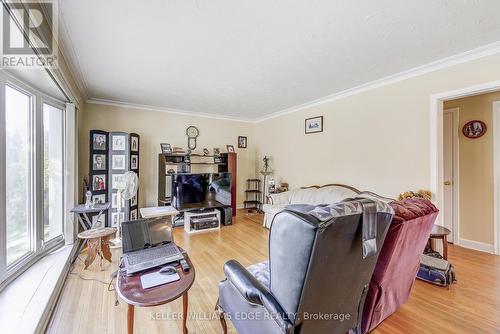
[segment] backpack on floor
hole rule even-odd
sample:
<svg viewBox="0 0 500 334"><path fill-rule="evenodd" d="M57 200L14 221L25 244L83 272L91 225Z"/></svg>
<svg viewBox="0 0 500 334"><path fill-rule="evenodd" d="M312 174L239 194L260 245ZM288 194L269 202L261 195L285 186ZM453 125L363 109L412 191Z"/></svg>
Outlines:
<svg viewBox="0 0 500 334"><path fill-rule="evenodd" d="M456 282L454 270L452 265L447 261L441 258L422 254L420 258L420 266L419 270L417 274L417 278L430 283L441 286L447 287L451 284Z"/></svg>

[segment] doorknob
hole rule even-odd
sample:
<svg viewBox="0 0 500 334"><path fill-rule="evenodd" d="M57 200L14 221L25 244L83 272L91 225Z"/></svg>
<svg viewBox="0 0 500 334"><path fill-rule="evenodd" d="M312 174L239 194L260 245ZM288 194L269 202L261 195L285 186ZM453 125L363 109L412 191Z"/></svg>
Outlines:
<svg viewBox="0 0 500 334"><path fill-rule="evenodd" d="M444 185L447 186L448 186L452 185L452 181L444 181Z"/></svg>

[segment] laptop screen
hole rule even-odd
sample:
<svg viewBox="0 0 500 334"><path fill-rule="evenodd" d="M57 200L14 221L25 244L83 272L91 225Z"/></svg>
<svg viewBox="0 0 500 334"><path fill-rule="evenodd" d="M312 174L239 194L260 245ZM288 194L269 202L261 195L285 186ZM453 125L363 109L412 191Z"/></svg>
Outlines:
<svg viewBox="0 0 500 334"><path fill-rule="evenodd" d="M166 222L165 218L153 218L151 219L142 219L125 222L122 225L122 231L123 253L125 253L142 249L157 245L166 242L172 242L171 228L170 223Z"/></svg>

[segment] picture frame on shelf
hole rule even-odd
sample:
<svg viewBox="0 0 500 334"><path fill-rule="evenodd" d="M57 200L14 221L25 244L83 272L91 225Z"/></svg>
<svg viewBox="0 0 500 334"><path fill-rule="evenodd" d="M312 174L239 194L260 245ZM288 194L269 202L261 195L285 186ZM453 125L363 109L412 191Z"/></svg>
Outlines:
<svg viewBox="0 0 500 334"><path fill-rule="evenodd" d="M247 137L245 136L238 136L238 148L247 148Z"/></svg>
<svg viewBox="0 0 500 334"><path fill-rule="evenodd" d="M161 150L163 154L172 154L172 148L170 144L168 143L160 143Z"/></svg>
<svg viewBox="0 0 500 334"><path fill-rule="evenodd" d="M216 157L220 156L220 149L218 148L213 148L213 153L214 157Z"/></svg>
<svg viewBox="0 0 500 334"><path fill-rule="evenodd" d="M92 158L93 164L93 170L106 170L106 155L104 154L93 154L93 160Z"/></svg>
<svg viewBox="0 0 500 334"><path fill-rule="evenodd" d="M126 156L124 155L113 155L112 158L112 169L115 170L124 170L126 166L125 161Z"/></svg>
<svg viewBox="0 0 500 334"><path fill-rule="evenodd" d="M92 176L92 187L93 191L99 191L106 190L106 175L104 174L97 174Z"/></svg>
<svg viewBox="0 0 500 334"><path fill-rule="evenodd" d="M227 151L229 153L235 153L235 149L233 145L226 145Z"/></svg>
<svg viewBox="0 0 500 334"><path fill-rule="evenodd" d="M323 132L323 116L318 116L314 117L305 119L305 134L307 134Z"/></svg>
<svg viewBox="0 0 500 334"><path fill-rule="evenodd" d="M107 148L107 138L106 134L99 133L95 133L93 134L92 143L92 149L95 150L106 150Z"/></svg>

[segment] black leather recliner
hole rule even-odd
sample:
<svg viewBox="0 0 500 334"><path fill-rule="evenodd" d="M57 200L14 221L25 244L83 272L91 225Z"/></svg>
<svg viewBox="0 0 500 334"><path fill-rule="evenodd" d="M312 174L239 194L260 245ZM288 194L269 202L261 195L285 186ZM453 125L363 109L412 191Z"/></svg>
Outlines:
<svg viewBox="0 0 500 334"><path fill-rule="evenodd" d="M320 334L345 333L352 329L358 333L367 289L382 245L393 215L392 209L384 203L368 199L351 199L336 204L319 206L303 205L291 205L284 211L276 215L271 226L269 240L269 260L246 269L235 260L228 261L224 266L226 278L219 284L219 299L215 308L219 311L224 332L227 331L224 315L229 318L240 334L303 333Z"/></svg>

